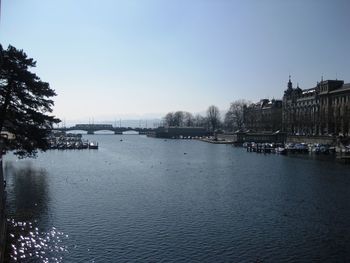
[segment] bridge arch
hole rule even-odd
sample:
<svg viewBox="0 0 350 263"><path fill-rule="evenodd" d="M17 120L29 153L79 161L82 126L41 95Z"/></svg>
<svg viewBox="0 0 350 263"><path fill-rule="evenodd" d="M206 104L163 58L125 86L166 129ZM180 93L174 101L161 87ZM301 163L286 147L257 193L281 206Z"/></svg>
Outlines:
<svg viewBox="0 0 350 263"><path fill-rule="evenodd" d="M65 131L68 133L79 134L86 134L89 132L85 130L71 129L69 129Z"/></svg>
<svg viewBox="0 0 350 263"><path fill-rule="evenodd" d="M96 130L95 129L94 134L99 135L114 135L115 133L115 131L111 130Z"/></svg>
<svg viewBox="0 0 350 263"><path fill-rule="evenodd" d="M133 130L125 130L127 131L123 131L122 134L125 135L139 135L140 134L139 131Z"/></svg>

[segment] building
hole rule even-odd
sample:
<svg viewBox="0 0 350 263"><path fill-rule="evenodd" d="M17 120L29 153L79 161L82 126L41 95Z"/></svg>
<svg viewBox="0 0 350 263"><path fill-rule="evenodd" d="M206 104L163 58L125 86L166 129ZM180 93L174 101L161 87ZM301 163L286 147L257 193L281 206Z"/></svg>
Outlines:
<svg viewBox="0 0 350 263"><path fill-rule="evenodd" d="M244 107L243 112L244 123L245 129L250 131L257 132L274 132L278 131L282 129L282 100L274 100L263 99L259 102Z"/></svg>
<svg viewBox="0 0 350 263"><path fill-rule="evenodd" d="M298 85L294 89L290 77L283 98L283 111L282 116L283 130L289 134L300 135L325 135L346 136L350 136L350 83L346 84L341 80L321 80L315 87L308 89L300 89Z"/></svg>

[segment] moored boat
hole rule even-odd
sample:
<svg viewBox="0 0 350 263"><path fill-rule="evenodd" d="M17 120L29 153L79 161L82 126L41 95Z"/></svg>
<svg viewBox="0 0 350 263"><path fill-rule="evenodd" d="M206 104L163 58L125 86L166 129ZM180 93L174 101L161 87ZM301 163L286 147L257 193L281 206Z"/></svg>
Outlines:
<svg viewBox="0 0 350 263"><path fill-rule="evenodd" d="M276 149L276 153L281 154L283 155L287 153L287 152L286 148L282 147L277 147Z"/></svg>
<svg viewBox="0 0 350 263"><path fill-rule="evenodd" d="M90 142L89 145L89 149L98 149L98 143L94 142Z"/></svg>

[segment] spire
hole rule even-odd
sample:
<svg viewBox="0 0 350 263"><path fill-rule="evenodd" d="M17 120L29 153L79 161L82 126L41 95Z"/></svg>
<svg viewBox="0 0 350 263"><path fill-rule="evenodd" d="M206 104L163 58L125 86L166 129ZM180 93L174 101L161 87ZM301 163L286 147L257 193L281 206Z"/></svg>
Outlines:
<svg viewBox="0 0 350 263"><path fill-rule="evenodd" d="M289 75L288 88L288 89L292 89L291 75Z"/></svg>

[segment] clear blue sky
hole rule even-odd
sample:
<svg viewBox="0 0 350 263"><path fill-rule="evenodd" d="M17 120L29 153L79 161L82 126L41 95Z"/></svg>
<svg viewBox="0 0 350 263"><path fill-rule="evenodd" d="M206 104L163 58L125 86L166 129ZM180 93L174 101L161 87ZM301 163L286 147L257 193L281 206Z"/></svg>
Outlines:
<svg viewBox="0 0 350 263"><path fill-rule="evenodd" d="M0 40L5 48L9 44L25 50L27 54L37 60L36 73L59 93L55 100L55 115L68 120L106 119L159 116L169 111L182 110L200 113L213 103L223 110L228 108L230 102L242 98L254 101L264 98L281 98L290 74L294 83L299 82L300 88L312 88L323 74L324 79L342 79L350 83L350 1L322 0L244 0L238 1L230 0L127 0L123 1L111 0L49 0L2 0L0 31Z"/></svg>

